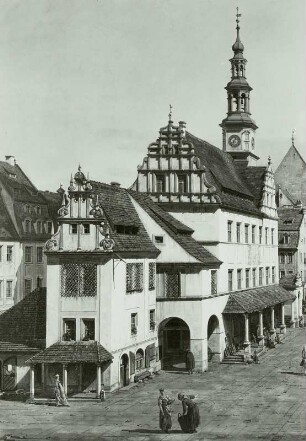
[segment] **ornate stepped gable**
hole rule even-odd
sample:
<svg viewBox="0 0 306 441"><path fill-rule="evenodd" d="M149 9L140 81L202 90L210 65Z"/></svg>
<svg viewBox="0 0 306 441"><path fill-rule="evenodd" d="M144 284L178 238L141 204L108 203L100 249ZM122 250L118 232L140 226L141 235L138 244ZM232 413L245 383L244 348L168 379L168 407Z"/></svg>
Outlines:
<svg viewBox="0 0 306 441"><path fill-rule="evenodd" d="M102 207L98 200L97 195L93 192L93 188L91 183L84 175L79 165L78 171L70 181L67 194L61 185L58 191L62 196L62 201L60 209L58 211L58 216L59 228L52 238L46 242L45 251L78 251L85 250L82 243L85 233L89 235L90 246L88 250L88 240L85 249L87 251L103 251L108 252L112 251L115 244L114 240L110 238L110 230ZM76 237L76 241L67 244L63 226L67 226ZM95 230L94 234L91 232L90 227ZM68 228L65 232L68 233Z"/></svg>
<svg viewBox="0 0 306 441"><path fill-rule="evenodd" d="M186 124L180 121L177 127L173 123L170 111L168 125L160 129L160 135L156 142L151 143L148 148L148 154L144 159L142 165L138 166L138 176L136 181L132 187L133 190L150 194L154 202L184 202L207 203L215 203L219 202L215 187L208 182L206 175L206 168L201 163L199 157L195 155L194 146L186 137Z"/></svg>

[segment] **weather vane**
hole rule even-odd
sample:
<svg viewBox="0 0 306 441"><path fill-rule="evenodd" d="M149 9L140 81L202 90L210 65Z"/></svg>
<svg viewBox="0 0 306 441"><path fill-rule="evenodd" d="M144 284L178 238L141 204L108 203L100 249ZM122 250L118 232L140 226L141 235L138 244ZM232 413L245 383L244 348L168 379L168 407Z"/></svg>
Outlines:
<svg viewBox="0 0 306 441"><path fill-rule="evenodd" d="M172 116L172 111L173 107L170 103L169 107L170 109L169 116L169 120L171 120Z"/></svg>
<svg viewBox="0 0 306 441"><path fill-rule="evenodd" d="M237 9L236 19L237 27L239 27L239 16L240 18L242 14L240 13L239 15L239 9L237 5L236 11Z"/></svg>
<svg viewBox="0 0 306 441"><path fill-rule="evenodd" d="M296 129L294 128L292 131L292 139L291 137L292 141L292 145L294 145L294 143L295 137L294 137Z"/></svg>

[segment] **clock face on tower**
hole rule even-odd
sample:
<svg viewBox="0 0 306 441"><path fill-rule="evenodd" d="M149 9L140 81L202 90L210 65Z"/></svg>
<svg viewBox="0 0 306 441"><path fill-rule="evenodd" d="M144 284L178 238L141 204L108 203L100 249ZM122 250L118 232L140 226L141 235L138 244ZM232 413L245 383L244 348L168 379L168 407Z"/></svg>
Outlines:
<svg viewBox="0 0 306 441"><path fill-rule="evenodd" d="M230 146L233 147L238 147L240 145L241 141L239 136L237 135L231 135L228 140Z"/></svg>

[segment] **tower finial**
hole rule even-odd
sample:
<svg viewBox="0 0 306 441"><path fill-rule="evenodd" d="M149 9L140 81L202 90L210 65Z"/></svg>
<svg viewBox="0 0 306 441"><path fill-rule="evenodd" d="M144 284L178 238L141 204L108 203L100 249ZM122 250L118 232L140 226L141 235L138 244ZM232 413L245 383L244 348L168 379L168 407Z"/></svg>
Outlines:
<svg viewBox="0 0 306 441"><path fill-rule="evenodd" d="M170 103L169 107L170 109L168 117L169 115L169 122L172 121L172 111L173 107Z"/></svg>
<svg viewBox="0 0 306 441"><path fill-rule="evenodd" d="M240 13L239 15L239 8L237 5L236 11L237 9L236 20L237 25L236 28L238 32L240 28L239 25L239 16L240 18L242 14Z"/></svg>
<svg viewBox="0 0 306 441"><path fill-rule="evenodd" d="M294 146L295 136L294 137L296 129L294 128L292 131L292 137L291 138L292 142L292 146Z"/></svg>

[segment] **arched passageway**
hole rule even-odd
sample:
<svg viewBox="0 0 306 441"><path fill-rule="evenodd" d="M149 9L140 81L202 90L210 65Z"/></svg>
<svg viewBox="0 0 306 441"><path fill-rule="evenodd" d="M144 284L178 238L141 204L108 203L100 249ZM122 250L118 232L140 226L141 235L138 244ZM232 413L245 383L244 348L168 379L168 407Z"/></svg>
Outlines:
<svg viewBox="0 0 306 441"><path fill-rule="evenodd" d="M123 387L128 385L129 383L129 358L127 354L123 354L120 361L120 386Z"/></svg>
<svg viewBox="0 0 306 441"><path fill-rule="evenodd" d="M162 369L171 370L185 370L186 355L186 351L190 346L190 331L188 326L184 320L176 317L165 319L159 326L158 338L159 340L159 351Z"/></svg>
<svg viewBox="0 0 306 441"><path fill-rule="evenodd" d="M209 319L207 327L207 345L208 357L208 361L220 361L221 348L220 337L220 332L219 321L216 315L212 315Z"/></svg>

